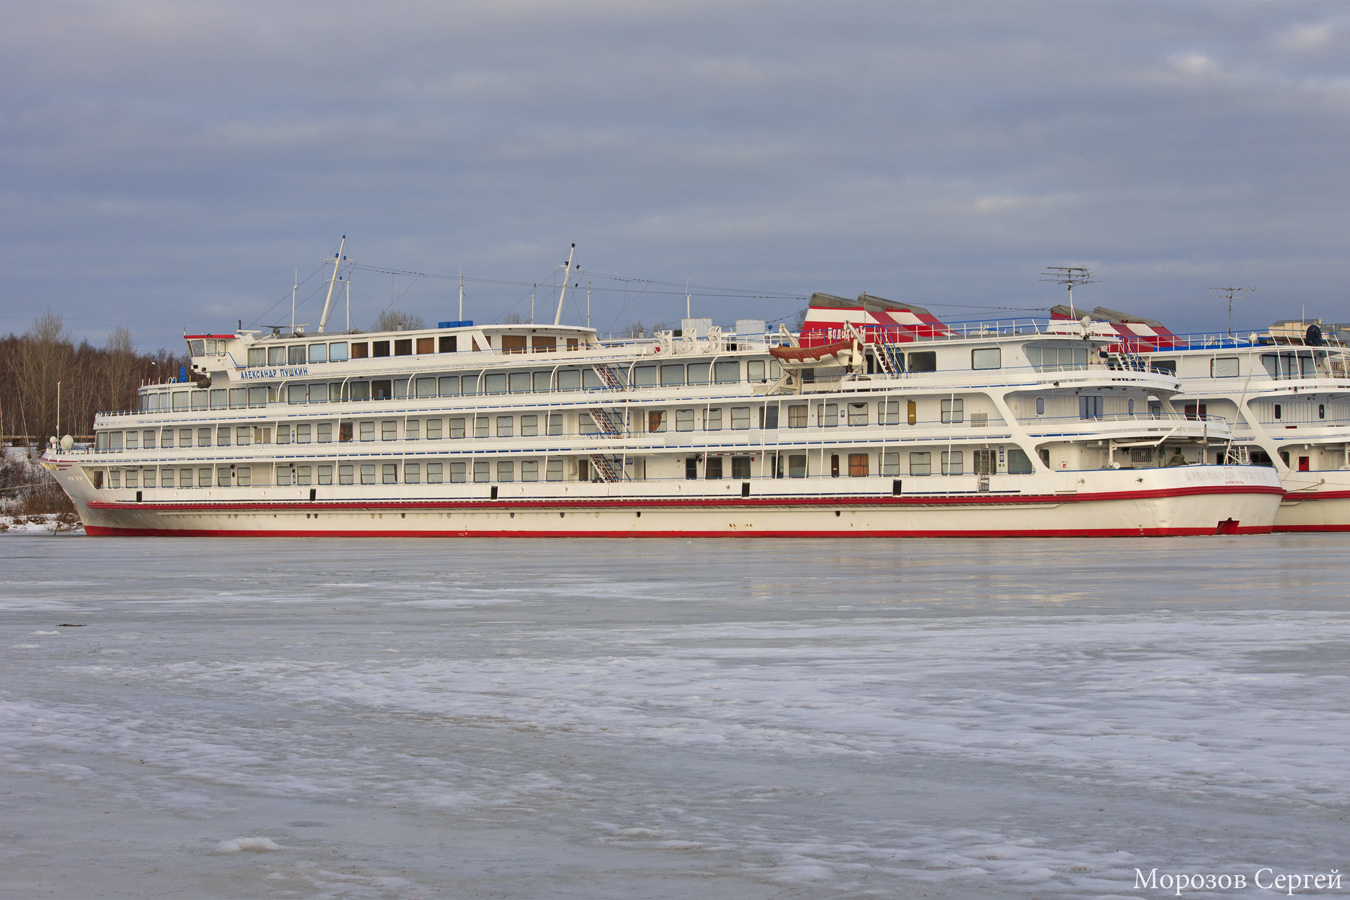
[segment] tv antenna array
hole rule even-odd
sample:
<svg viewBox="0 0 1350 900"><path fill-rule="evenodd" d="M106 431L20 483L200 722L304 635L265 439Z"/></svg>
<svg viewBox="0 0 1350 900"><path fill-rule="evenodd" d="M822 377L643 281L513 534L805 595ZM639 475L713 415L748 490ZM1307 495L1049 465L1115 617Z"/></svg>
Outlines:
<svg viewBox="0 0 1350 900"><path fill-rule="evenodd" d="M1096 283L1087 267L1069 267L1051 266L1046 268L1041 280L1067 286L1068 291L1070 311L1074 318L1077 318L1072 295L1073 287L1081 284Z"/></svg>
<svg viewBox="0 0 1350 900"><path fill-rule="evenodd" d="M1243 299L1248 294L1254 292L1255 288L1241 288L1228 286L1230 287L1207 287L1206 290L1210 291L1209 297L1228 300L1228 327L1227 332L1230 337L1233 333L1232 328L1232 306L1234 298Z"/></svg>

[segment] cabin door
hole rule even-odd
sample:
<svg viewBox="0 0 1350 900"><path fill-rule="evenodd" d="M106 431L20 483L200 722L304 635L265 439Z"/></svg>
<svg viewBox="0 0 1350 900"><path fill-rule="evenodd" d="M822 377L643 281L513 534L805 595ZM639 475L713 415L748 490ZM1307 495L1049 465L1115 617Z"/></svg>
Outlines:
<svg viewBox="0 0 1350 900"><path fill-rule="evenodd" d="M983 492L989 491L990 477L992 466L992 451L988 448L974 450L975 466L978 477L978 491Z"/></svg>

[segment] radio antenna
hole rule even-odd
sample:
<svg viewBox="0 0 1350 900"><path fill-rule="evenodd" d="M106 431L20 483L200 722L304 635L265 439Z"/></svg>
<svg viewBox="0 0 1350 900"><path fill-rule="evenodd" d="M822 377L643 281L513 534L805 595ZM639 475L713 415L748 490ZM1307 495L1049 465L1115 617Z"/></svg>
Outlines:
<svg viewBox="0 0 1350 900"><path fill-rule="evenodd" d="M1069 267L1051 266L1046 268L1040 280L1067 286L1069 299L1069 305L1072 317L1077 318L1072 293L1074 286L1092 283L1096 283L1087 267Z"/></svg>
<svg viewBox="0 0 1350 900"><path fill-rule="evenodd" d="M1233 333L1232 326L1232 307L1234 299L1244 299L1247 294L1254 292L1255 288L1243 288L1228 286L1230 287L1209 287L1205 289L1211 292L1209 296L1216 299L1226 299L1228 306L1228 327L1227 332L1230 337Z"/></svg>

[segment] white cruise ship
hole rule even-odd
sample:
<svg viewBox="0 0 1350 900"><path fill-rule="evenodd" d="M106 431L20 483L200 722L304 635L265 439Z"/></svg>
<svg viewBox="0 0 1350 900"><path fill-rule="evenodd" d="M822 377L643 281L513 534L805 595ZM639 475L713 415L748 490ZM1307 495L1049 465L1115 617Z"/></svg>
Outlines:
<svg viewBox="0 0 1350 900"><path fill-rule="evenodd" d="M1262 332L1243 335L1176 335L1154 320L1099 307L1090 314L1094 320L1109 324L1124 341L1116 347L1135 363L1143 362L1180 379L1182 391L1172 399L1176 410L1187 417L1220 416L1231 424L1234 448L1240 456L1275 469L1286 492L1274 525L1277 531L1350 531L1350 349L1341 342L1339 328L1301 321L1281 322ZM1053 310L1060 317L1071 315L1063 306Z"/></svg>
<svg viewBox="0 0 1350 900"><path fill-rule="evenodd" d="M1180 387L1174 376L1106 357L1112 339L1078 322L949 328L920 308L865 296L852 300L816 294L800 337L745 320L726 332L701 319L685 320L681 331L638 340L600 340L592 329L562 325L442 323L436 328L386 333L190 334L191 376L179 383L145 385L137 409L98 415L95 447L55 441L43 458L74 501L90 535L729 536L993 536L1186 535L1270 531L1283 491L1272 469L1213 459L1231 437L1222 419L1175 415L1168 402Z"/></svg>

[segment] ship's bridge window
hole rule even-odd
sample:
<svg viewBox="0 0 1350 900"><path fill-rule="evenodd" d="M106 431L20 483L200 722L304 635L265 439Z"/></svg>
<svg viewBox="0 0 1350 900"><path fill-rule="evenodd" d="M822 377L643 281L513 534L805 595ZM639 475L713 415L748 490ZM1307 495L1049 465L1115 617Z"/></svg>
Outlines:
<svg viewBox="0 0 1350 900"><path fill-rule="evenodd" d="M501 337L501 349L503 353L512 354L522 354L527 352L527 335L502 334Z"/></svg>
<svg viewBox="0 0 1350 900"><path fill-rule="evenodd" d="M247 365L250 367L257 367L266 365L266 348L260 347L249 347L247 354Z"/></svg>
<svg viewBox="0 0 1350 900"><path fill-rule="evenodd" d="M416 338L416 351L418 355L427 354L431 354L435 352L434 343L434 338L430 337Z"/></svg>
<svg viewBox="0 0 1350 900"><path fill-rule="evenodd" d="M308 363L323 363L327 362L327 345L323 343L315 343L308 346Z"/></svg>
<svg viewBox="0 0 1350 900"><path fill-rule="evenodd" d="M711 363L692 363L687 365L687 383L690 385L704 385L710 383L711 367Z"/></svg>
<svg viewBox="0 0 1350 900"><path fill-rule="evenodd" d="M1001 367L1001 348L979 348L972 350L972 369L978 370L987 369L997 369Z"/></svg>
<svg viewBox="0 0 1350 900"><path fill-rule="evenodd" d="M660 366L660 384L663 386L676 386L685 384L685 370L683 364L667 364Z"/></svg>
<svg viewBox="0 0 1350 900"><path fill-rule="evenodd" d="M580 371L576 369L563 369L558 371L558 391L572 391L579 390L581 386L581 378Z"/></svg>
<svg viewBox="0 0 1350 900"><path fill-rule="evenodd" d="M330 362L336 362L347 361L349 357L348 342L333 342L328 345L328 357Z"/></svg>
<svg viewBox="0 0 1350 900"><path fill-rule="evenodd" d="M1029 363L1038 371L1053 371L1086 368L1088 364L1088 348L1075 346L1038 346L1032 345L1025 348Z"/></svg>
<svg viewBox="0 0 1350 900"><path fill-rule="evenodd" d="M457 346L457 336L441 336L439 339L439 353L447 353L456 352Z"/></svg>
<svg viewBox="0 0 1350 900"><path fill-rule="evenodd" d="M740 378L740 364L737 360L717 362L715 368L715 379L717 384L734 383L739 382Z"/></svg>
<svg viewBox="0 0 1350 900"><path fill-rule="evenodd" d="M906 368L909 373L924 372L933 372L937 371L936 360L936 351L914 351L906 354Z"/></svg>
<svg viewBox="0 0 1350 900"><path fill-rule="evenodd" d="M352 342L350 345L350 356L352 360L369 358L369 346L368 342Z"/></svg>
<svg viewBox="0 0 1350 900"><path fill-rule="evenodd" d="M654 365L635 366L633 377L633 383L635 387L645 387L656 386L658 383L658 367Z"/></svg>
<svg viewBox="0 0 1350 900"><path fill-rule="evenodd" d="M205 354L204 343L202 340L189 340L190 354L194 356L201 356Z"/></svg>
<svg viewBox="0 0 1350 900"><path fill-rule="evenodd" d="M1218 357L1211 359L1211 377L1237 377L1239 374L1239 359L1235 356L1230 357Z"/></svg>
<svg viewBox="0 0 1350 900"><path fill-rule="evenodd" d="M387 339L383 341L372 341L372 357L378 358L390 356L390 343Z"/></svg>
<svg viewBox="0 0 1350 900"><path fill-rule="evenodd" d="M283 346L269 346L267 350L268 359L267 360L268 365L277 366L285 364L286 360L286 348Z"/></svg>
<svg viewBox="0 0 1350 900"><path fill-rule="evenodd" d="M532 339L532 347L535 352L552 352L556 350L557 342L556 336L534 336Z"/></svg>

